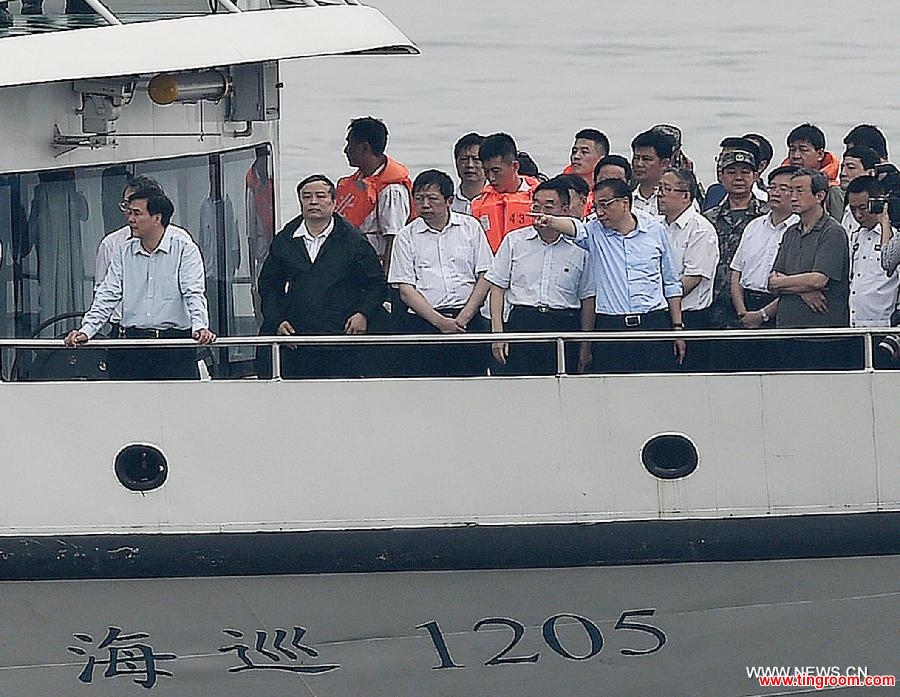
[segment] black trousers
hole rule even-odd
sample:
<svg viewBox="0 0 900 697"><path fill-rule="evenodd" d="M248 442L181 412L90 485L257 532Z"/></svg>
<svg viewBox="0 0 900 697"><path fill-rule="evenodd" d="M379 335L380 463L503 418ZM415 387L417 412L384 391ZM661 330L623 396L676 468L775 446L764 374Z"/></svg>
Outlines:
<svg viewBox="0 0 900 697"><path fill-rule="evenodd" d="M557 310L524 306L513 306L505 326L508 332L542 332L557 333L578 331L580 327L580 311L575 309ZM492 367L492 372L496 370L499 374L514 375L555 375L557 371L557 351L555 342L549 341L540 343L510 343L509 348L509 355L505 366ZM566 373L575 373L577 366L578 346L577 342L567 342L566 347Z"/></svg>
<svg viewBox="0 0 900 697"><path fill-rule="evenodd" d="M107 354L107 367L109 379L122 381L141 380L199 380L196 347L180 348L112 349ZM150 338L171 339L191 337L192 331L175 329L159 330L120 327L119 332L120 338Z"/></svg>
<svg viewBox="0 0 900 697"><path fill-rule="evenodd" d="M485 375L490 353L489 343L462 343L452 344L448 342L424 345L400 346L400 359L398 367L398 375L406 377L460 377ZM439 334L439 330L426 320L415 314L407 312L397 320L403 334ZM478 313L467 326L467 333L486 333L488 327L485 319ZM437 310L446 317L455 318L462 308L450 308Z"/></svg>
<svg viewBox="0 0 900 697"><path fill-rule="evenodd" d="M594 343L592 373L616 373L663 372L675 370L676 365L672 341L648 342L635 342L619 341L606 343L600 342ZM629 315L612 315L596 314L595 329L599 331L643 331L672 329L668 310L658 310L649 313Z"/></svg>

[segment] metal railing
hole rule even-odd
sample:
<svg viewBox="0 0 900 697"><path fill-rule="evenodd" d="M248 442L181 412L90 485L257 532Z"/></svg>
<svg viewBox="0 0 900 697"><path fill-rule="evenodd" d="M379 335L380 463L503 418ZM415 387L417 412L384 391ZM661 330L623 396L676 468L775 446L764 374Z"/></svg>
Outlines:
<svg viewBox="0 0 900 697"><path fill-rule="evenodd" d="M252 346L268 348L271 357L272 381L282 380L281 348L291 346L307 347L400 346L465 343L491 344L495 342L522 343L555 343L557 376L567 375L566 343L661 342L683 340L687 342L702 341L770 341L788 339L838 339L861 338L863 342L863 359L861 367L843 370L847 372L859 371L874 372L875 340L890 334L900 334L900 328L878 327L851 329L846 328L735 330L690 330L541 333L489 333L406 335L402 334L376 335L317 335L220 337L206 349ZM104 349L170 347L199 347L192 339L95 339L78 348L66 347L60 339L0 339L0 350L40 350L77 351L87 348ZM782 371L750 371L755 372L786 372Z"/></svg>

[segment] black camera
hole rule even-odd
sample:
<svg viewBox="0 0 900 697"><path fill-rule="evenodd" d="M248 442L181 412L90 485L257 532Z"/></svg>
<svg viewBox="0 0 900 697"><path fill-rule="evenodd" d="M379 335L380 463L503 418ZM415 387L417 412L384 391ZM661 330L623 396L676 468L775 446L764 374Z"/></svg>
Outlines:
<svg viewBox="0 0 900 697"><path fill-rule="evenodd" d="M894 334L883 336L877 345L879 350L887 354L890 359L894 362L900 361L900 335ZM892 327L897 327L900 323L900 310L895 310L890 319L890 323Z"/></svg>
<svg viewBox="0 0 900 697"><path fill-rule="evenodd" d="M883 197L869 198L869 212L875 215L881 215L887 206L889 220L894 227L900 227L900 172L892 163L876 164L875 175L886 193Z"/></svg>

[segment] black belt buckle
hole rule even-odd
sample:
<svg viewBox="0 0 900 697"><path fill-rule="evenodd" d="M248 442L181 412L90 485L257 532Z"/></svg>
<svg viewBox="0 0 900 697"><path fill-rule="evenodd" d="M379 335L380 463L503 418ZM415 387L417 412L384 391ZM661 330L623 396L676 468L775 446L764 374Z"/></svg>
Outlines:
<svg viewBox="0 0 900 697"><path fill-rule="evenodd" d="M639 313L634 315L624 315L624 325L628 328L640 327L642 321L642 317Z"/></svg>

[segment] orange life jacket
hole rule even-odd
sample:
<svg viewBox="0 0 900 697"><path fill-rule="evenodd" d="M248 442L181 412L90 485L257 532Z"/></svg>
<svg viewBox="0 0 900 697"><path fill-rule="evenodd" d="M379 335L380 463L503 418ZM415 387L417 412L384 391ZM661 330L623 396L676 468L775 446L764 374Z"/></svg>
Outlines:
<svg viewBox="0 0 900 697"><path fill-rule="evenodd" d="M585 218L589 217L590 215L594 213L594 201L593 182L588 182L589 190L585 205L583 216ZM575 174L573 167L571 164L565 168L562 173L568 175Z"/></svg>
<svg viewBox="0 0 900 697"><path fill-rule="evenodd" d="M511 193L499 193L490 185L486 185L482 191L472 202L472 215L478 219L485 231L489 245L494 253L498 251L501 242L508 232L529 226L532 220L530 215L532 203L532 193L539 183L537 179L521 176L522 182L518 190Z"/></svg>
<svg viewBox="0 0 900 697"><path fill-rule="evenodd" d="M379 194L388 186L394 184L402 184L410 194L410 221L415 215L412 209L412 184L407 167L387 155L386 163L380 172L366 177L358 170L353 174L339 179L336 189L336 212L343 216L350 224L358 228L377 207Z"/></svg>
<svg viewBox="0 0 900 697"><path fill-rule="evenodd" d="M840 161L830 152L826 152L819 170L828 177L830 186L839 186ZM782 166L786 166L791 164L789 157L783 161Z"/></svg>

